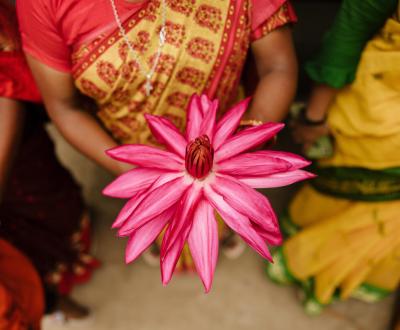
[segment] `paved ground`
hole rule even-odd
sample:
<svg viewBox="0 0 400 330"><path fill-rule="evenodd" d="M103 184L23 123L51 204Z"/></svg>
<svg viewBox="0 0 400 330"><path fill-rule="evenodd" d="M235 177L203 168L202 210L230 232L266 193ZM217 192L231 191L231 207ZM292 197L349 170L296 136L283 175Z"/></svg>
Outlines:
<svg viewBox="0 0 400 330"><path fill-rule="evenodd" d="M262 260L253 252L249 250L235 262L221 257L218 263L213 290L206 296L196 275L177 275L166 289L162 287L158 268L149 267L141 261L126 267L123 261L124 241L116 238L114 233L109 229L120 203L104 198L100 194L100 189L112 178L79 155L57 138L60 156L83 186L86 198L93 211L94 217L94 252L103 262L103 267L95 273L93 280L87 285L77 288L74 292L75 297L92 308L93 316L83 323L62 326L49 319L45 319L44 330L80 329L89 330L204 330L254 330L384 330L390 313L391 298L372 306L354 300L338 304L328 309L320 317L309 317L303 313L293 288L279 287L269 282L264 275ZM277 208L281 208L289 197L290 191L274 192L272 198Z"/></svg>

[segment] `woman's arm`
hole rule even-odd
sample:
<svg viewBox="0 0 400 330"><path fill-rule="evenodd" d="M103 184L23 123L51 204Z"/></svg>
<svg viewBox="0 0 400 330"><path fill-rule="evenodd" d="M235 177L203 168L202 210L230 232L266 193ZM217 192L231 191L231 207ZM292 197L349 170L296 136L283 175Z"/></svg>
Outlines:
<svg viewBox="0 0 400 330"><path fill-rule="evenodd" d="M8 174L11 168L14 157L17 151L22 130L24 115L23 107L20 103L11 99L0 97L0 202L1 202Z"/></svg>
<svg viewBox="0 0 400 330"><path fill-rule="evenodd" d="M253 100L248 116L249 118L266 122L270 121L275 122L282 121L286 116L295 95L297 84L297 62L292 37L292 33L290 27L283 27L273 31L264 37L254 42L252 47L260 80L255 92Z"/></svg>
<svg viewBox="0 0 400 330"><path fill-rule="evenodd" d="M85 155L109 171L115 174L119 174L128 168L126 165L117 162L106 156L105 151L118 145L105 131L92 115L85 111L81 104L79 94L74 85L72 77L69 73L65 73L57 71L49 67L28 55L28 62L41 93L47 110L53 122L68 142Z"/></svg>

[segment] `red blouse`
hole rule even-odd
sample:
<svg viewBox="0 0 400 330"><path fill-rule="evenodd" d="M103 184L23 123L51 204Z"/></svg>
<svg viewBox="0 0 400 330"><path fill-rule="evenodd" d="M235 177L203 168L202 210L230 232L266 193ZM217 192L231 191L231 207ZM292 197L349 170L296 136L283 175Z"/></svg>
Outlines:
<svg viewBox="0 0 400 330"><path fill-rule="evenodd" d="M67 72L71 72L71 54L82 44L111 29L115 28L115 22L111 7L110 0L18 0L17 8L24 51L45 64L57 70ZM288 23L296 21L296 17L287 0L252 0L252 8L251 15L252 19L253 41L265 35L266 22L281 10L278 16L272 23L271 30ZM145 4L147 0L137 3L132 3L125 0L115 0L117 8L122 20L134 10L138 10ZM286 9L282 11L283 4Z"/></svg>

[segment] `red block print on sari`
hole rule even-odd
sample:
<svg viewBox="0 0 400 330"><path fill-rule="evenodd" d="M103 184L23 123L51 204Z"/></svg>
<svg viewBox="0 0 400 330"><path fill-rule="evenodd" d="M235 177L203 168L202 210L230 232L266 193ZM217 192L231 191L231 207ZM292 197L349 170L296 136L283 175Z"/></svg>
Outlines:
<svg viewBox="0 0 400 330"><path fill-rule="evenodd" d="M214 43L211 41L200 37L196 37L190 41L187 47L187 51L191 56L195 58L200 59L206 63L210 63L214 56L215 48Z"/></svg>
<svg viewBox="0 0 400 330"><path fill-rule="evenodd" d="M170 8L175 11L185 15L186 16L190 16L194 9L196 1L194 0L167 0L167 3Z"/></svg>
<svg viewBox="0 0 400 330"><path fill-rule="evenodd" d="M107 85L112 86L114 84L118 77L118 71L114 66L112 63L105 61L100 61L97 66L97 71L98 75Z"/></svg>
<svg viewBox="0 0 400 330"><path fill-rule="evenodd" d="M222 14L221 10L215 7L206 5L201 5L196 12L195 17L195 21L199 26L207 28L214 32L217 32L222 28L223 24L222 18Z"/></svg>

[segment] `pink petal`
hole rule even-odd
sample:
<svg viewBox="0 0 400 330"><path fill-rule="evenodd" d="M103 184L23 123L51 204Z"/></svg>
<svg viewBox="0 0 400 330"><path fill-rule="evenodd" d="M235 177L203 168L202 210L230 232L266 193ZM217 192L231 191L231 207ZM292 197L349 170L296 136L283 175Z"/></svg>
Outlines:
<svg viewBox="0 0 400 330"><path fill-rule="evenodd" d="M120 229L118 233L121 236L127 236L147 222L158 216L173 205L177 203L188 188L189 184L182 176L178 178L167 182L160 186L149 191L131 215ZM160 178L161 180L164 178L160 176Z"/></svg>
<svg viewBox="0 0 400 330"><path fill-rule="evenodd" d="M215 100L206 108L203 107L203 111L204 115L202 125L200 131L200 135L206 135L210 138L211 143L214 136L215 127L216 119L216 113L218 108L218 104L219 104L218 100ZM207 96L205 96L203 94L202 98Z"/></svg>
<svg viewBox="0 0 400 330"><path fill-rule="evenodd" d="M215 101L216 100L212 101L206 94L202 94L200 97L201 110L202 112L203 118L205 117L208 111L208 107L209 109L213 104Z"/></svg>
<svg viewBox="0 0 400 330"><path fill-rule="evenodd" d="M191 226L192 222L193 214L195 210L202 193L202 189L200 189L192 185L186 192L179 204L177 206L178 210L177 215L171 223L166 232L165 237L165 249L161 252L161 256L163 256L167 253L169 248L178 240L181 239L181 234L185 231L188 226Z"/></svg>
<svg viewBox="0 0 400 330"><path fill-rule="evenodd" d="M117 218L113 224L112 228L118 228L122 226L130 217L137 207L150 192L160 187L166 183L176 179L183 176L178 172L173 172L169 173L162 174L148 189L139 192L132 198L127 202L120 212Z"/></svg>
<svg viewBox="0 0 400 330"><path fill-rule="evenodd" d="M123 145L109 150L108 149L107 154L114 159L139 166L160 169L176 171L183 170L184 168L184 160L175 154L171 152L166 151L153 147L145 145Z"/></svg>
<svg viewBox="0 0 400 330"><path fill-rule="evenodd" d="M164 286L168 284L171 279L177 263L183 249L184 243L181 243L181 241L176 241L171 247L166 255L162 257L161 264L161 276L162 282ZM189 233L190 228L189 226L182 236L182 240L186 241L187 237ZM165 240L163 240L162 249L164 248Z"/></svg>
<svg viewBox="0 0 400 330"><path fill-rule="evenodd" d="M116 179L103 190L103 194L107 196L118 198L130 198L135 195L139 191L144 190L148 188L158 179L161 174L166 173L163 171L158 169L140 168L136 168L123 174Z"/></svg>
<svg viewBox="0 0 400 330"><path fill-rule="evenodd" d="M253 188L259 189L264 188L272 188L285 186L301 181L308 179L311 179L315 177L315 175L306 171L302 170L295 170L291 171L269 175L264 177L242 177L238 178L241 182Z"/></svg>
<svg viewBox="0 0 400 330"><path fill-rule="evenodd" d="M143 199L146 195L142 192L139 192L127 202L125 204L119 213L117 217L112 226L112 228L117 228L121 227L124 222L130 217L133 212Z"/></svg>
<svg viewBox="0 0 400 330"><path fill-rule="evenodd" d="M168 227L164 236L161 251L162 281L164 285L168 284L172 277L174 270L191 228L193 219L193 214L195 211L200 197L203 190L192 187L186 193L181 202L181 204L173 219Z"/></svg>
<svg viewBox="0 0 400 330"><path fill-rule="evenodd" d="M213 146L216 151L226 140L228 138L235 132L239 125L242 117L247 109L250 102L252 98L247 98L242 101L227 112L224 116L218 123L214 137Z"/></svg>
<svg viewBox="0 0 400 330"><path fill-rule="evenodd" d="M208 202L202 199L199 203L193 217L193 224L188 239L190 249L196 268L205 288L206 292L209 292L211 288L214 274L218 257L218 249L219 245L218 234L218 226L214 214L214 210Z"/></svg>
<svg viewBox="0 0 400 330"><path fill-rule="evenodd" d="M282 244L283 240L282 234L281 234L280 230L277 232L272 233L268 231L266 231L256 224L254 223L252 223L253 228L254 228L259 235L266 241L267 241L269 245L275 246L279 246Z"/></svg>
<svg viewBox="0 0 400 330"><path fill-rule="evenodd" d="M152 132L156 139L162 144L166 145L167 149L177 154L184 159L186 150L187 142L186 140L179 131L169 120L165 118L147 114L144 115Z"/></svg>
<svg viewBox="0 0 400 330"><path fill-rule="evenodd" d="M284 124L276 123L267 123L255 127L251 127L240 132L230 138L216 151L215 156L215 161L219 162L237 155L249 149L259 146L277 134L284 126Z"/></svg>
<svg viewBox="0 0 400 330"><path fill-rule="evenodd" d="M264 258L272 262L272 258L270 254L267 246L265 242L255 230L252 225L248 218L231 207L223 197L215 192L209 185L206 185L204 189L205 195L208 200L211 204L218 212L224 220L229 227L236 232L257 252Z"/></svg>
<svg viewBox="0 0 400 330"><path fill-rule="evenodd" d="M307 160L304 158L298 155L292 153L280 151L268 150L264 150L260 151L257 151L252 154L263 155L283 160L291 164L291 170L302 168L311 165L311 161Z"/></svg>
<svg viewBox="0 0 400 330"><path fill-rule="evenodd" d="M133 232L129 239L126 249L126 263L130 263L139 257L142 253L145 250L152 244L173 216L175 211L175 207L173 207L158 216Z"/></svg>
<svg viewBox="0 0 400 330"><path fill-rule="evenodd" d="M244 215L261 227L264 230L274 233L279 231L278 221L274 212L267 198L263 195L232 177L224 176L217 176L211 187L225 199L228 204L237 211Z"/></svg>
<svg viewBox="0 0 400 330"><path fill-rule="evenodd" d="M259 153L253 152L255 153L250 153L242 154L226 160L218 164L217 172L222 173L228 174L232 176L255 176L257 177L264 176L275 173L283 172L289 170L292 165L288 162L278 158L272 157L263 153L257 152Z"/></svg>
<svg viewBox="0 0 400 330"><path fill-rule="evenodd" d="M200 136L200 131L203 119L202 107L200 97L196 94L194 94L191 99L189 105L187 113L186 135L187 141L191 141Z"/></svg>

